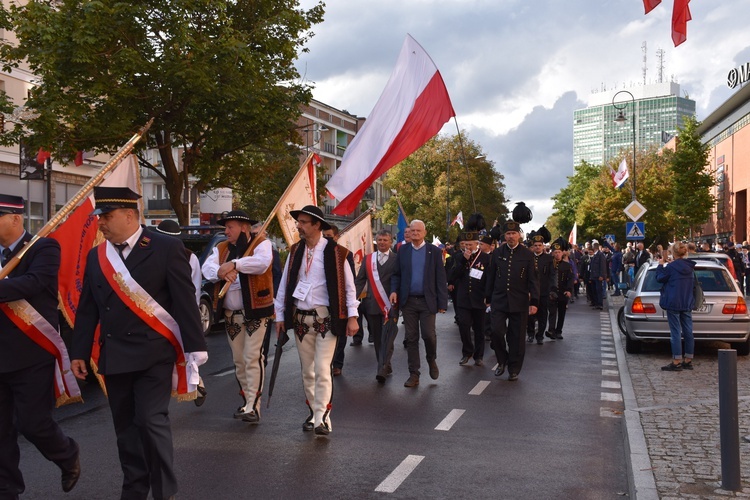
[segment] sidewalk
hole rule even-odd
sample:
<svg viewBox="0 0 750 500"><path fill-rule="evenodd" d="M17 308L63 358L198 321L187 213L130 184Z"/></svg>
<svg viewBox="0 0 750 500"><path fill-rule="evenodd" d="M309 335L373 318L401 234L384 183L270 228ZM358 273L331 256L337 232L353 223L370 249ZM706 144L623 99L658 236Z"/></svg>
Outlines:
<svg viewBox="0 0 750 500"><path fill-rule="evenodd" d="M634 499L721 499L730 497L750 498L750 444L741 439L740 449L742 492L734 492L721 489L721 461L718 392L718 350L727 348L728 344L719 342L697 343L693 371L663 372L660 367L669 362L671 355L668 342L646 345L641 354L626 354L624 347L624 339L617 325L616 316L624 301L623 297L611 297L607 299L616 348L625 408L626 449L630 472L630 497ZM750 357L737 356L740 437L750 435Z"/></svg>

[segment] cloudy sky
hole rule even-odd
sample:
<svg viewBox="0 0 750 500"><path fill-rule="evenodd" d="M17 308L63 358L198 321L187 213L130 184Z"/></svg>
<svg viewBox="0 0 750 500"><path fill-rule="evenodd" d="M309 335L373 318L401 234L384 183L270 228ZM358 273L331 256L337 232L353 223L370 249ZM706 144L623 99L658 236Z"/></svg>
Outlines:
<svg viewBox="0 0 750 500"><path fill-rule="evenodd" d="M368 116L387 82L407 33L411 34L431 56L443 76L461 127L476 141L505 178L506 192L511 201L525 201L535 215L527 230L540 226L551 213L551 196L558 192L573 171L572 148L573 111L585 107L592 91L613 92L643 84L643 45L646 41L647 84L658 79L657 49L664 49L663 79L680 83L682 92L696 101L698 120L703 119L732 94L725 81L729 70L750 61L750 42L747 37L747 0L697 0L692 2L687 41L675 48L671 40L672 0L665 0L647 16L640 0L326 0L325 21L313 29L315 35L308 45L310 52L299 56L298 69L303 78L314 85L314 99L361 116ZM455 124L451 121L442 132L456 133ZM312 0L301 0L304 8L313 4Z"/></svg>

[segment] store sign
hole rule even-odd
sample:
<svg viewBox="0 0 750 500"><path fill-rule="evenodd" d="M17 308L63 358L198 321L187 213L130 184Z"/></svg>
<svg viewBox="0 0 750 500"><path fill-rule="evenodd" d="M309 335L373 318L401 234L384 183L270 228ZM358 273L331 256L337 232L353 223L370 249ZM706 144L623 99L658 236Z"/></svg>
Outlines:
<svg viewBox="0 0 750 500"><path fill-rule="evenodd" d="M750 62L748 62L738 68L734 68L729 71L727 78L727 84L730 88L734 89L738 85L743 84L750 80Z"/></svg>
<svg viewBox="0 0 750 500"><path fill-rule="evenodd" d="M207 213L218 214L232 210L232 189L226 188L219 188L213 190L200 193L200 209L201 213Z"/></svg>

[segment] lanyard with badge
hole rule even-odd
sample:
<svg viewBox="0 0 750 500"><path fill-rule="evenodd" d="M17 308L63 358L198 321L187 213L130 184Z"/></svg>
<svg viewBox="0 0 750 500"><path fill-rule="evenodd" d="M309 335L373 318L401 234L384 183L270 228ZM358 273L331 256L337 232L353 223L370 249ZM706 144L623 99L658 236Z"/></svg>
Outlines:
<svg viewBox="0 0 750 500"><path fill-rule="evenodd" d="M469 274L471 278L480 279L482 278L483 272L482 270L473 267L481 252L478 251L477 254L472 262L470 266L470 272Z"/></svg>

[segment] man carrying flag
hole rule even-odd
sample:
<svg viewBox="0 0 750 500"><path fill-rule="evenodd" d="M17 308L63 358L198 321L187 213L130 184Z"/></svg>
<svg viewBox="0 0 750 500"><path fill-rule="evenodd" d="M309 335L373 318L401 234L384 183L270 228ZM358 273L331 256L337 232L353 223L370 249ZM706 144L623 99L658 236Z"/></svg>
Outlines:
<svg viewBox="0 0 750 500"><path fill-rule="evenodd" d="M147 498L150 489L154 498L167 498L176 494L178 489L173 464L173 449L168 407L172 390L183 400L197 397L198 367L208 359L188 261L182 243L174 238L147 230L139 224L138 195L126 187L94 187L96 207L92 215L99 216L98 225L106 241L90 251L84 273L83 288L74 327L71 366L76 378L85 379L87 372L85 361L90 357L97 325L101 325L99 372L104 375L124 478L121 494L123 498ZM177 384L173 388L173 372Z"/></svg>

